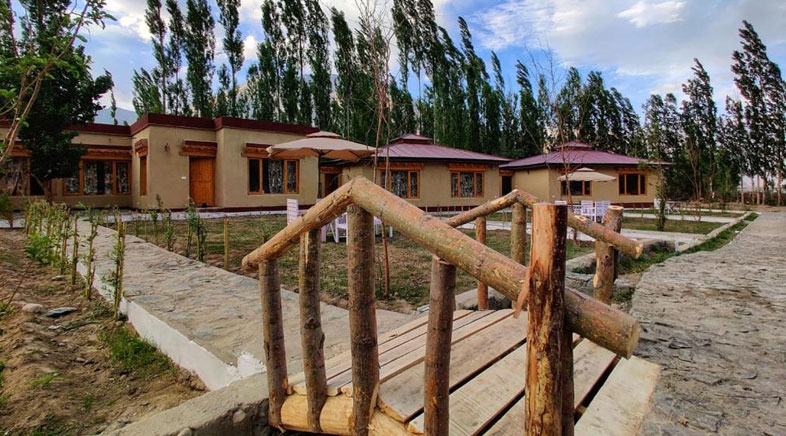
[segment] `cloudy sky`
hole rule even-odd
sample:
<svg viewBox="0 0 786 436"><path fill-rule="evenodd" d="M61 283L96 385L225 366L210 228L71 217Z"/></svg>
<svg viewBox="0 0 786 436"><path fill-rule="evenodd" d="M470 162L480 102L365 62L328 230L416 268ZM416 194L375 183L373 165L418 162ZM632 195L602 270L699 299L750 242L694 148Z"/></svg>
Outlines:
<svg viewBox="0 0 786 436"><path fill-rule="evenodd" d="M514 65L517 58L527 63L533 59L543 66L546 62L541 49L549 48L559 78L566 66L577 66L584 76L590 70L601 70L608 86L615 86L631 99L637 111L651 93L680 92L680 85L690 74L693 58L698 58L711 74L717 101L722 102L725 95L736 95L729 66L732 52L740 46L737 31L744 18L752 23L768 47L770 57L786 69L786 0L480 0L434 0L439 24L447 28L457 42L458 38L456 19L461 15L469 23L477 49L486 60L493 49L501 59L506 80L512 85L515 77ZM102 29L92 29L87 49L94 58L94 71L108 70L115 76L117 105L130 110L132 96L131 75L136 68L153 66L148 32L144 20L144 2L140 0L107 0L107 10L118 19ZM254 59L256 41L262 40L260 4L263 0L242 0L241 30L245 39L246 67ZM350 24L357 22L356 0L320 0L324 6L334 6L345 11ZM219 52L216 62L225 62L225 56ZM217 41L223 32L217 24Z"/></svg>

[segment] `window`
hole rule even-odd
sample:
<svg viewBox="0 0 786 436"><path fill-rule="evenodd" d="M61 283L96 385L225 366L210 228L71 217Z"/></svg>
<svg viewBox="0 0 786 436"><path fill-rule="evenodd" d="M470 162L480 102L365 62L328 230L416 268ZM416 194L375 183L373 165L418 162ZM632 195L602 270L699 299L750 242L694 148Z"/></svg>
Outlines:
<svg viewBox="0 0 786 436"><path fill-rule="evenodd" d="M99 195L130 194L129 171L129 161L97 160L84 160L80 162L79 173L75 176L65 180L64 191L65 195Z"/></svg>
<svg viewBox="0 0 786 436"><path fill-rule="evenodd" d="M299 192L299 160L273 160L265 158L248 158L248 189L249 193L260 194L264 193L283 194L294 194Z"/></svg>
<svg viewBox="0 0 786 436"><path fill-rule="evenodd" d="M621 173L618 178L619 182L619 195L646 195L646 175L643 173Z"/></svg>
<svg viewBox="0 0 786 436"><path fill-rule="evenodd" d="M140 159L140 166L139 170L140 172L139 176L140 180L140 196L147 195L147 156L141 156Z"/></svg>
<svg viewBox="0 0 786 436"><path fill-rule="evenodd" d="M483 172L451 172L451 197L483 197Z"/></svg>
<svg viewBox="0 0 786 436"><path fill-rule="evenodd" d="M587 196L591 195L591 181L570 181L570 196ZM561 181L561 188L563 196L568 195L568 187L566 181Z"/></svg>
<svg viewBox="0 0 786 436"><path fill-rule="evenodd" d="M386 187L389 191L402 198L414 199L419 198L419 171L411 170L390 170L390 183L387 183L386 178L386 173L384 170L380 172L381 185Z"/></svg>
<svg viewBox="0 0 786 436"><path fill-rule="evenodd" d="M30 173L30 163L28 158L23 158L16 157L10 159L6 165L4 170L0 171L0 192L6 192L9 196L44 195L43 189L34 177Z"/></svg>

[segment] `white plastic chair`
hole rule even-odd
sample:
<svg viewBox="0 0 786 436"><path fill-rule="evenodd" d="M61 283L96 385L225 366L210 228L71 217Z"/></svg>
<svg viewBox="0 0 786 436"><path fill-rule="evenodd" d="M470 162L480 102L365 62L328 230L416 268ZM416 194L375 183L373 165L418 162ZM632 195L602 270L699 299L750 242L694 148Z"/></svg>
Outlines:
<svg viewBox="0 0 786 436"><path fill-rule="evenodd" d="M595 209L594 202L590 200L581 200L581 215L594 220L595 218Z"/></svg>
<svg viewBox="0 0 786 436"><path fill-rule="evenodd" d="M337 244L342 237L346 240L348 232L347 215L346 213L334 219L331 230L333 234L334 240ZM382 220L374 216L374 230L375 234L381 234L383 230ZM393 228L389 226L389 237L393 238Z"/></svg>
<svg viewBox="0 0 786 436"><path fill-rule="evenodd" d="M610 201L600 201L595 203L595 220L601 223L606 214L610 205Z"/></svg>

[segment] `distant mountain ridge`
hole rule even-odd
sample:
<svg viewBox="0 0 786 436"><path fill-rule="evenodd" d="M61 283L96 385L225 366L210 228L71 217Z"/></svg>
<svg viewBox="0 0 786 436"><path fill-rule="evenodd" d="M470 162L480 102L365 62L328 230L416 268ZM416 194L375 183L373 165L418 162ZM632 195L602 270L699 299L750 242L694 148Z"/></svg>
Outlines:
<svg viewBox="0 0 786 436"><path fill-rule="evenodd" d="M119 108L118 107L116 117L119 125L129 124L129 125L136 121L138 117L135 112L135 111ZM102 108L97 114L94 120L95 123L111 124L115 123L110 113L110 108Z"/></svg>

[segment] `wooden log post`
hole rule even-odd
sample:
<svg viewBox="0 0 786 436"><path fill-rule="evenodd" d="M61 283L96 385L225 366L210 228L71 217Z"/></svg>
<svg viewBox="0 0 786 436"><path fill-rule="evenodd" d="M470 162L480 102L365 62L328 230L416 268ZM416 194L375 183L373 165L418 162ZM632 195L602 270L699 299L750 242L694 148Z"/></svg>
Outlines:
<svg viewBox="0 0 786 436"><path fill-rule="evenodd" d="M526 206L519 202L517 202L512 205L511 232L511 258L518 263L522 265L526 265L527 235Z"/></svg>
<svg viewBox="0 0 786 436"><path fill-rule="evenodd" d="M269 401L268 424L274 428L283 429L281 418L281 408L286 397L286 391L288 387L284 338L284 331L281 300L280 279L277 259L259 263L259 281L261 294L263 326L263 342L267 375Z"/></svg>
<svg viewBox="0 0 786 436"><path fill-rule="evenodd" d="M320 302L320 278L319 274L320 262L320 251L321 229L314 229L302 235L300 243L299 282L300 324L301 338L304 361L304 372L307 391L307 419L309 431L315 433L322 433L319 418L327 397L327 389L324 353L324 343L325 337L321 325Z"/></svg>
<svg viewBox="0 0 786 436"><path fill-rule="evenodd" d="M533 207L533 230L530 284L528 303L527 367L525 390L526 394L525 433L529 436L561 436L563 415L562 404L562 341L565 328L564 287L566 244L567 206L539 203Z"/></svg>
<svg viewBox="0 0 786 436"><path fill-rule="evenodd" d="M488 310L488 285L481 281L477 281L477 296L478 310ZM475 221L475 235L478 242L485 245L486 241L487 220L486 217L478 217ZM432 272L432 281L434 280L433 271Z"/></svg>
<svg viewBox="0 0 786 436"><path fill-rule="evenodd" d="M594 297L605 304L610 304L613 291L613 286L616 276L616 264L617 252L612 245L596 238L595 245L596 271L593 279ZM611 231L619 233L622 225L623 207L619 206L609 206L608 210L604 218L604 226Z"/></svg>
<svg viewBox="0 0 786 436"><path fill-rule="evenodd" d="M379 383L379 363L375 306L374 267L374 229L373 216L358 206L351 205L347 208L348 240L348 283L352 370L353 394L353 412L350 420L351 436L368 436L370 419L376 405L376 399Z"/></svg>
<svg viewBox="0 0 786 436"><path fill-rule="evenodd" d="M224 256L223 260L224 264L224 269L228 271L230 267L229 264L229 222L228 218L224 217L223 222L223 240Z"/></svg>
<svg viewBox="0 0 786 436"><path fill-rule="evenodd" d="M450 357L453 315L455 304L456 267L434 256L432 260L428 324L425 355L424 388L424 436L449 436Z"/></svg>

